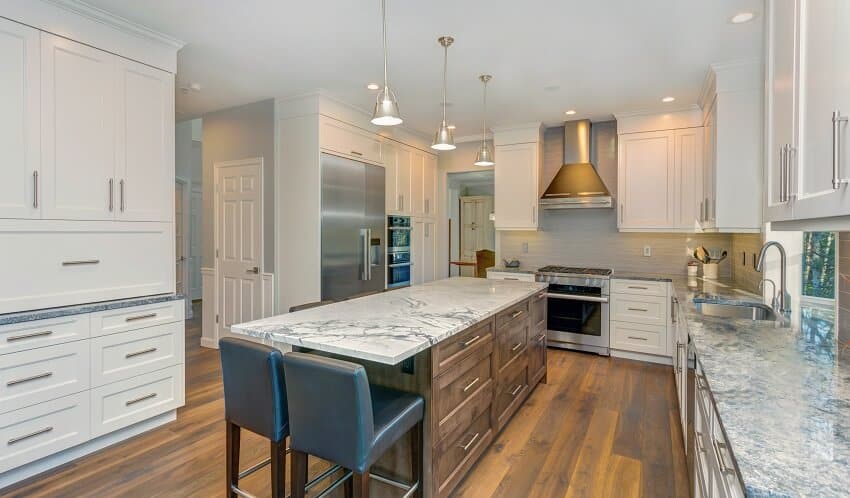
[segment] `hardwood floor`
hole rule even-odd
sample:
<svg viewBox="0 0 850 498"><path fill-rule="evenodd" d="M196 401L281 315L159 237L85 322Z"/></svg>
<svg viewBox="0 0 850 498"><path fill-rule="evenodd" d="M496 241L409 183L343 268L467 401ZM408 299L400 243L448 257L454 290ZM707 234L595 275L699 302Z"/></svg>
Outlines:
<svg viewBox="0 0 850 498"><path fill-rule="evenodd" d="M540 385L455 492L455 498L519 497L564 498L591 497L688 497L686 467L678 423L673 375L669 367L549 349L548 385ZM0 494L5 497L114 497L197 497L224 496L224 432L222 386L217 351L199 347L201 308L195 307L195 319L186 322L186 406L179 411L177 421L34 478ZM242 468L268 457L268 442L243 430ZM271 496L268 467L241 481L240 487L259 497ZM395 490L373 482L373 497L397 496ZM310 476L326 468L326 464L311 458ZM341 497L341 488L332 495Z"/></svg>

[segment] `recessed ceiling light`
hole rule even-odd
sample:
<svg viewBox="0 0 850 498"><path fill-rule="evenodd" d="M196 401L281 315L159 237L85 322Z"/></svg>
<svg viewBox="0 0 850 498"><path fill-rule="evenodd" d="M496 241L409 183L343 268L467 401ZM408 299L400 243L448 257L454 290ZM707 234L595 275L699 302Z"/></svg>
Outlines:
<svg viewBox="0 0 850 498"><path fill-rule="evenodd" d="M365 87L370 90L377 90L381 87L378 84L374 83L370 83Z"/></svg>
<svg viewBox="0 0 850 498"><path fill-rule="evenodd" d="M574 110L569 110L564 113L567 115L572 115L576 114L576 111Z"/></svg>
<svg viewBox="0 0 850 498"><path fill-rule="evenodd" d="M741 12L736 14L730 18L730 22L734 24L740 24L748 22L754 19L755 15L753 12L744 11L746 12Z"/></svg>
<svg viewBox="0 0 850 498"><path fill-rule="evenodd" d="M669 96L662 98L662 102L667 103L669 103L675 101L675 97Z"/></svg>
<svg viewBox="0 0 850 498"><path fill-rule="evenodd" d="M456 129L456 125L450 124L452 125L448 125L447 128L451 130L455 130Z"/></svg>

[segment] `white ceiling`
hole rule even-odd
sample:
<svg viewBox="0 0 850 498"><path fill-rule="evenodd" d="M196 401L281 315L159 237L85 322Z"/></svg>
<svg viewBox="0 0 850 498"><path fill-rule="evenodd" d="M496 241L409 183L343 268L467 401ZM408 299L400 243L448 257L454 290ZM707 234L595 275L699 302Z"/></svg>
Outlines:
<svg viewBox="0 0 850 498"><path fill-rule="evenodd" d="M431 135L439 122L442 51L435 38L448 33L457 39L449 51L448 90L448 121L457 125L456 136L480 134L481 85L476 76L486 72L494 76L489 86L489 126L538 121L553 123L565 120L564 110L575 108L577 118L601 119L618 112L672 108L696 103L709 63L762 57L763 0L388 0L390 86L397 92L405 125ZM379 0L144 0L87 0L92 4L187 42L178 59L178 84L200 83L201 92L177 93L178 121L215 110L277 96L297 95L321 88L347 102L370 111L376 94L364 87L369 82L379 82L382 76ZM728 18L743 9L758 12L755 22L733 26ZM667 95L676 96L675 104L661 104L660 98Z"/></svg>

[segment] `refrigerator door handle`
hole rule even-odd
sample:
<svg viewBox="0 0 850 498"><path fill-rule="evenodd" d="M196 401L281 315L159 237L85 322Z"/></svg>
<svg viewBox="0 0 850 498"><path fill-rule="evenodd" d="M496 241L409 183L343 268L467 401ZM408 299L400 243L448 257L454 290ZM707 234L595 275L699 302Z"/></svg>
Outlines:
<svg viewBox="0 0 850 498"><path fill-rule="evenodd" d="M369 234L370 230L363 228L360 231L362 254L361 267L362 265L361 276L360 280L367 281L371 278L369 275L371 270L369 244L370 238Z"/></svg>

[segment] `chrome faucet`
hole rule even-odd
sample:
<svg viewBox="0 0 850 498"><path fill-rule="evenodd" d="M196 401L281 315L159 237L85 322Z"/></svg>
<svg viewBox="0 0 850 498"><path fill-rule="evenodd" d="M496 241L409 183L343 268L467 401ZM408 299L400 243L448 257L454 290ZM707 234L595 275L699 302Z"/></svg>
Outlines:
<svg viewBox="0 0 850 498"><path fill-rule="evenodd" d="M776 299L774 299L774 307L780 314L784 314L789 311L787 291L786 268L786 253L784 248L778 241L769 241L762 246L756 268L756 271L763 272L764 267L765 255L769 247L774 246L777 248L780 254L780 287L778 295L778 309L776 305Z"/></svg>
<svg viewBox="0 0 850 498"><path fill-rule="evenodd" d="M774 310L779 308L778 297L776 291L777 290L776 283L771 279L764 278L760 282L758 287L759 291L763 291L764 283L770 283L772 287L771 296L772 300L771 302L771 306Z"/></svg>

